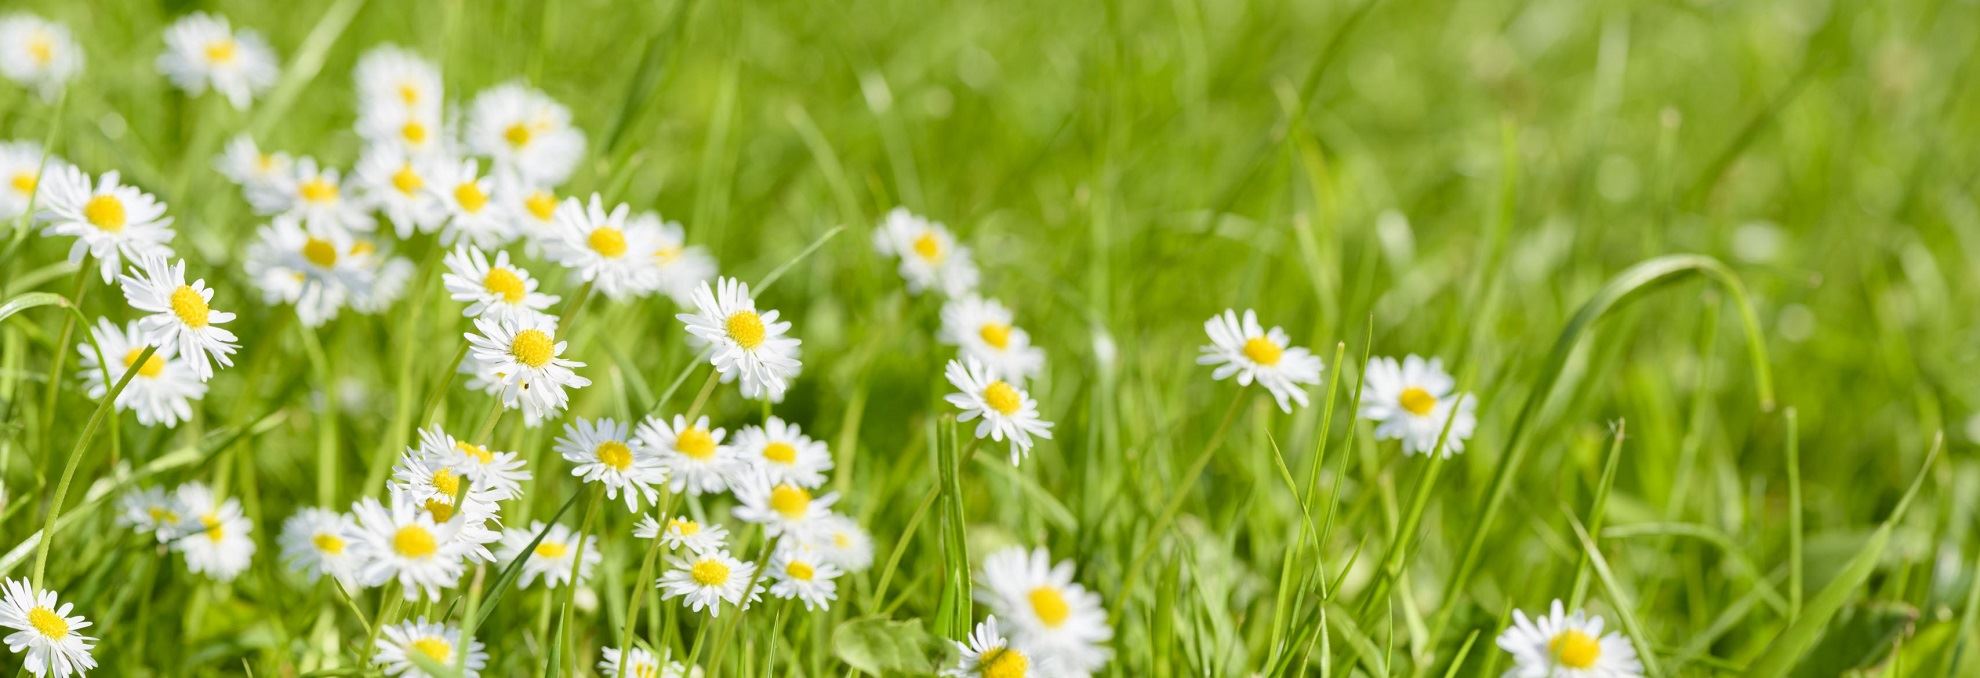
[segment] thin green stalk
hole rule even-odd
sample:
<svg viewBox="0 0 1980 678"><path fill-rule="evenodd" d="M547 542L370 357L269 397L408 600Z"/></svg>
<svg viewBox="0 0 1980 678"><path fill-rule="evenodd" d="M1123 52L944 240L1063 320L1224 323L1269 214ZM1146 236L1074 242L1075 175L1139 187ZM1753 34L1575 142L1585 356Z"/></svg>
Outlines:
<svg viewBox="0 0 1980 678"><path fill-rule="evenodd" d="M47 556L53 542L56 524L75 473L103 421L114 409L114 403L123 390L138 374L139 370L129 369L106 394L84 428L70 456L50 501L37 547L31 581L38 587L46 587L44 576ZM140 366L157 352L157 346L147 346L132 363Z"/></svg>
<svg viewBox="0 0 1980 678"><path fill-rule="evenodd" d="M76 314L64 314L62 327L53 346L53 354L46 385L40 432L45 445L52 446L53 441L49 439L49 433L53 426L54 414L63 382L62 375L68 354L69 341L77 322ZM70 306L80 309L88 289L88 276L93 270L91 257L84 255L71 279L71 293L68 298Z"/></svg>
<svg viewBox="0 0 1980 678"><path fill-rule="evenodd" d="M1117 627L1145 562L1159 544L1170 523L1175 519L1192 488L1221 444L1249 390L1245 388L1240 388L1227 409L1219 425L1200 454L1178 484L1172 486L1170 502L1152 525L1147 537L1129 563L1119 595L1115 597L1109 616L1109 625Z"/></svg>

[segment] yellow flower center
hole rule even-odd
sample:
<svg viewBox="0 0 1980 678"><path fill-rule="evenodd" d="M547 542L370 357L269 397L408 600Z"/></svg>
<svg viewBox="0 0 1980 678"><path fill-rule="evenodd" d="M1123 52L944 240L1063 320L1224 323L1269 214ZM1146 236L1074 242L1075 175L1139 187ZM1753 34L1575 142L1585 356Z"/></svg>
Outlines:
<svg viewBox="0 0 1980 678"><path fill-rule="evenodd" d="M730 568L718 560L709 558L698 561L691 569L690 573L693 580L703 586L713 586L720 585L726 582L730 573Z"/></svg>
<svg viewBox="0 0 1980 678"><path fill-rule="evenodd" d="M658 667L650 663L640 663L634 665L628 673L636 678L659 678L660 675Z"/></svg>
<svg viewBox="0 0 1980 678"><path fill-rule="evenodd" d="M506 128L503 135L508 144L513 148L518 149L528 144L534 135L529 125L522 123L515 123Z"/></svg>
<svg viewBox="0 0 1980 678"><path fill-rule="evenodd" d="M456 446L459 451L473 458L478 462L482 464L488 464L493 462L494 456L486 447L465 442L466 441L457 441Z"/></svg>
<svg viewBox="0 0 1980 678"><path fill-rule="evenodd" d="M171 525L179 522L180 518L177 513L166 508L154 506L147 509L149 517L153 523L163 525Z"/></svg>
<svg viewBox="0 0 1980 678"><path fill-rule="evenodd" d="M529 367L539 368L551 362L554 356L554 343L551 337L543 331L535 329L526 329L517 333L512 342L511 351L512 355Z"/></svg>
<svg viewBox="0 0 1980 678"><path fill-rule="evenodd" d="M696 521L684 518L676 518L669 520L668 529L682 536L692 536L701 532L701 527Z"/></svg>
<svg viewBox="0 0 1980 678"><path fill-rule="evenodd" d="M201 516L200 521L204 528L204 534L212 543L217 543L223 540L226 535L223 522L219 520L218 515L209 513Z"/></svg>
<svg viewBox="0 0 1980 678"><path fill-rule="evenodd" d="M142 366L138 367L139 375L148 378L157 378L165 367L165 361L155 353L146 359ZM127 370L135 363L143 352L144 348L133 348L126 353L123 359L124 364Z"/></svg>
<svg viewBox="0 0 1980 678"><path fill-rule="evenodd" d="M602 226L592 230L587 239L587 244L594 251L607 258L618 258L626 253L627 247L623 232L616 228L608 226Z"/></svg>
<svg viewBox="0 0 1980 678"><path fill-rule="evenodd" d="M1013 415L1017 413L1022 405L1022 399L1020 394L1013 386L1002 380L992 381L984 390L982 396L988 406L1005 415Z"/></svg>
<svg viewBox="0 0 1980 678"><path fill-rule="evenodd" d="M993 347L1001 350L1008 348L1012 329L1008 324L994 323L984 323L979 330L979 335L983 341Z"/></svg>
<svg viewBox="0 0 1980 678"><path fill-rule="evenodd" d="M832 537L834 547L843 549L851 547L851 538L846 532L833 532Z"/></svg>
<svg viewBox="0 0 1980 678"><path fill-rule="evenodd" d="M305 259L319 268L330 268L334 266L338 257L338 252L335 246L330 242L312 237L308 237L305 242L301 251Z"/></svg>
<svg viewBox="0 0 1980 678"><path fill-rule="evenodd" d="M654 257L657 262L663 265L671 263L680 257L683 251L680 247L674 246L663 246L656 249Z"/></svg>
<svg viewBox="0 0 1980 678"><path fill-rule="evenodd" d="M37 185L37 178L35 174L27 171L16 172L11 178L10 181L11 186L18 192L24 194L28 194L32 193Z"/></svg>
<svg viewBox="0 0 1980 678"><path fill-rule="evenodd" d="M324 553L334 555L340 554L344 551L345 543L343 539L333 534L319 533L312 537L312 543L316 549Z"/></svg>
<svg viewBox="0 0 1980 678"><path fill-rule="evenodd" d="M983 678L1024 678L1027 674L1029 666L1028 658L1022 652L1006 647L991 649L979 656L979 665L980 673Z"/></svg>
<svg viewBox="0 0 1980 678"><path fill-rule="evenodd" d="M595 451L598 461L618 471L624 471L630 468L633 462L633 456L629 446L619 441L608 440L598 445Z"/></svg>
<svg viewBox="0 0 1980 678"><path fill-rule="evenodd" d="M424 503L424 507L435 520L443 523L451 519L455 511L450 498L445 498L436 495L430 498Z"/></svg>
<svg viewBox="0 0 1980 678"><path fill-rule="evenodd" d="M765 460L782 465L791 465L796 461L797 449L789 443L779 441L767 444L763 450L762 455Z"/></svg>
<svg viewBox="0 0 1980 678"><path fill-rule="evenodd" d="M532 192L525 197L524 204L529 213L540 221L548 221L552 219L557 205L556 195L541 190Z"/></svg>
<svg viewBox="0 0 1980 678"><path fill-rule="evenodd" d="M547 540L540 543L534 551L535 555L541 558L552 559L561 557L567 550L566 545L560 542L549 541Z"/></svg>
<svg viewBox="0 0 1980 678"><path fill-rule="evenodd" d="M1070 613L1069 605L1058 589L1050 586L1039 586L1028 593L1029 601L1035 614L1042 623L1049 628L1057 628L1065 622Z"/></svg>
<svg viewBox="0 0 1980 678"><path fill-rule="evenodd" d="M450 497L458 493L460 489L460 477L449 469L443 468L435 471L432 475L431 481L436 490Z"/></svg>
<svg viewBox="0 0 1980 678"><path fill-rule="evenodd" d="M209 317L209 309L206 299L198 292L188 285L180 285L170 294L170 303L172 311L184 324L193 328L202 328L208 325Z"/></svg>
<svg viewBox="0 0 1980 678"><path fill-rule="evenodd" d="M228 64L234 61L237 55L237 44L233 39L223 38L208 43L205 47L205 54L207 59L214 64Z"/></svg>
<svg viewBox="0 0 1980 678"><path fill-rule="evenodd" d="M101 230L114 233L122 231L127 223L126 209L122 201L110 194L100 194L91 198L83 207L83 215L90 224Z"/></svg>
<svg viewBox="0 0 1980 678"><path fill-rule="evenodd" d="M1262 337L1254 337L1246 340L1242 350L1245 356L1256 364L1269 367L1275 365L1281 360L1283 353L1283 348L1268 338Z"/></svg>
<svg viewBox="0 0 1980 678"><path fill-rule="evenodd" d="M1562 632L1554 637L1548 644L1548 649L1553 655L1557 663L1566 667L1578 669L1586 669L1594 667L1601 654L1601 646L1597 639L1580 631L1571 629Z"/></svg>
<svg viewBox="0 0 1980 678"><path fill-rule="evenodd" d="M335 200L339 195L339 187L319 176L311 178L300 185L299 192L304 200L311 203L322 203Z"/></svg>
<svg viewBox="0 0 1980 678"><path fill-rule="evenodd" d="M685 429L678 434L675 444L675 449L682 454L699 461L707 461L713 458L718 447L709 430L696 426Z"/></svg>
<svg viewBox="0 0 1980 678"><path fill-rule="evenodd" d="M376 252L377 248L375 244L368 240L358 239L353 242L349 251L350 255L357 256L369 254Z"/></svg>
<svg viewBox="0 0 1980 678"><path fill-rule="evenodd" d="M274 167L276 159L272 155L265 153L258 153L255 159L255 163L257 171L264 173L271 171Z"/></svg>
<svg viewBox="0 0 1980 678"><path fill-rule="evenodd" d="M411 196L424 187L425 183L422 177L416 172L411 164L407 163L394 173L391 178L392 185L404 195Z"/></svg>
<svg viewBox="0 0 1980 678"><path fill-rule="evenodd" d="M761 345L765 338L766 328L760 316L753 311L743 310L729 316L725 324L728 335L737 345L746 350L754 349Z"/></svg>
<svg viewBox="0 0 1980 678"><path fill-rule="evenodd" d="M428 136L428 131L425 125L417 121L409 121L403 125L401 129L402 137L408 142L415 145L425 144Z"/></svg>
<svg viewBox="0 0 1980 678"><path fill-rule="evenodd" d="M393 541L394 550L400 556L410 558L425 558L435 554L438 546L434 535L428 530L418 525L408 525L396 531Z"/></svg>
<svg viewBox="0 0 1980 678"><path fill-rule="evenodd" d="M489 200L488 196L475 182L464 182L456 187L454 191L454 197L463 210L471 214L477 214L485 207Z"/></svg>
<svg viewBox="0 0 1980 678"><path fill-rule="evenodd" d="M483 281L484 287L488 292L501 295L505 302L513 304L523 300L526 292L524 283L520 277L508 269L496 267L491 267Z"/></svg>
<svg viewBox="0 0 1980 678"><path fill-rule="evenodd" d="M1416 416L1426 416L1430 414L1438 402L1437 398L1424 389L1417 387L1408 387L1403 390L1398 399L1402 408Z"/></svg>
<svg viewBox="0 0 1980 678"><path fill-rule="evenodd" d="M810 565L806 563L798 561L790 561L786 567L786 574L791 578L802 581L812 581L815 574L815 569Z"/></svg>
<svg viewBox="0 0 1980 678"><path fill-rule="evenodd" d="M795 520L805 516L812 501L812 496L809 491L794 485L783 483L774 487L770 493L769 504L772 509L789 520Z"/></svg>
<svg viewBox="0 0 1980 678"><path fill-rule="evenodd" d="M449 661L452 650L451 644L443 638L431 636L418 639L411 644L412 650L424 655L435 662L444 664Z"/></svg>
<svg viewBox="0 0 1980 678"><path fill-rule="evenodd" d="M44 66L52 62L54 58L54 42L45 32L37 32L28 39L27 50L32 60L38 65Z"/></svg>
<svg viewBox="0 0 1980 678"><path fill-rule="evenodd" d="M69 624L64 618L45 607L37 606L28 610L27 619L30 625L38 632L46 637L59 640L65 637L69 631Z"/></svg>
<svg viewBox="0 0 1980 678"><path fill-rule="evenodd" d="M418 102L421 98L421 93L418 87L414 84L410 82L401 82L398 87L398 94L403 103L410 105Z"/></svg>
<svg viewBox="0 0 1980 678"><path fill-rule="evenodd" d="M923 259L931 263L939 260L943 254L939 241L932 232L924 232L915 238L912 244L913 251Z"/></svg>

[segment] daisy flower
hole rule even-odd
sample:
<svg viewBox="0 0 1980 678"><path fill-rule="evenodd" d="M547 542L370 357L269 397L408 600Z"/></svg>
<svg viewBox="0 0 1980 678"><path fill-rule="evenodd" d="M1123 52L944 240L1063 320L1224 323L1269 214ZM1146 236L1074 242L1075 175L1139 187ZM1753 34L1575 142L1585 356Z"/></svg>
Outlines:
<svg viewBox="0 0 1980 678"><path fill-rule="evenodd" d="M552 186L563 183L583 156L585 135L572 125L569 110L543 93L520 83L509 83L485 90L476 96L469 108L465 143L474 153L494 158L498 172L508 172L529 183Z"/></svg>
<svg viewBox="0 0 1980 678"><path fill-rule="evenodd" d="M735 481L733 491L740 504L732 509L733 515L741 520L762 525L766 535L773 536L788 534L796 540L804 541L818 529L821 518L829 513L829 507L838 499L835 492L816 497L810 490L794 484L774 481L761 472L745 473Z"/></svg>
<svg viewBox="0 0 1980 678"><path fill-rule="evenodd" d="M590 385L591 381L574 373L573 368L584 367L584 363L560 357L567 343L555 340L556 319L548 316L495 318L483 317L474 319L476 331L465 335L471 346L470 354L477 365L477 371L489 375L497 386L496 395L507 408L522 410L532 423L565 408L570 400L565 388L580 388Z"/></svg>
<svg viewBox="0 0 1980 678"><path fill-rule="evenodd" d="M6 579L4 585L4 597L0 597L0 626L15 631L6 636L5 642L9 650L17 654L27 650L22 668L36 676L52 675L61 678L74 674L80 676L97 666L91 652L96 638L81 635L76 632L92 625L82 615L70 616L73 605L59 602L57 594L32 585L26 580Z"/></svg>
<svg viewBox="0 0 1980 678"><path fill-rule="evenodd" d="M401 585L406 600L416 600L423 594L430 600L438 602L441 588L453 587L464 571L463 558L474 546L457 538L461 525L458 521L435 522L431 515L421 513L409 498L396 497L389 508L376 499L367 497L354 505L353 511L358 527L351 545L359 562L358 580L368 586L377 586L396 579Z"/></svg>
<svg viewBox="0 0 1980 678"><path fill-rule="evenodd" d="M733 447L741 461L768 474L774 482L786 482L809 488L816 488L826 482L825 472L833 468L833 460L825 443L813 439L803 434L799 427L772 416L761 426L746 426L738 431Z"/></svg>
<svg viewBox="0 0 1980 678"><path fill-rule="evenodd" d="M135 261L130 273L121 276L121 287L127 303L136 310L148 314L138 321L146 342L161 346L176 344L174 355L185 361L202 382L211 378L214 363L224 366L232 366L230 355L238 349L235 335L217 325L232 321L236 314L210 309L213 291L206 287L203 278L186 284L184 260L169 264L163 256L147 255Z"/></svg>
<svg viewBox="0 0 1980 678"><path fill-rule="evenodd" d="M488 546L502 541L502 533L488 526L495 523L499 528L498 505L481 493L470 490L457 507L455 496L430 491L424 500L415 499L416 490L398 482L388 484L389 497L392 502L402 502L412 506L418 516L427 518L437 525L456 528L447 546L459 552L468 563L494 561L496 557Z"/></svg>
<svg viewBox="0 0 1980 678"><path fill-rule="evenodd" d="M1625 638L1616 633L1603 634L1604 623L1601 617L1589 617L1579 610L1567 615L1561 600L1553 600L1548 614L1530 620L1523 611L1514 610L1514 623L1498 637L1496 644L1514 657L1515 666L1503 675L1515 678L1631 678L1642 675L1642 668L1634 648Z"/></svg>
<svg viewBox="0 0 1980 678"><path fill-rule="evenodd" d="M544 245L558 237L558 222L556 216L562 201L553 189L530 185L512 177L496 176L496 199L513 221L511 228L515 235L525 241L527 252L534 256L542 252Z"/></svg>
<svg viewBox="0 0 1980 678"><path fill-rule="evenodd" d="M349 516L325 508L305 507L284 521L280 540L283 559L291 569L304 575L312 583L324 576L332 577L349 590L355 589L358 563L349 547L358 529L356 523Z"/></svg>
<svg viewBox="0 0 1980 678"><path fill-rule="evenodd" d="M691 611L700 612L705 608L711 617L718 617L723 603L744 607L759 599L762 589L760 584L750 585L756 571L756 564L735 559L725 549L685 557L675 556L669 558L669 568L657 582L665 599L683 598Z"/></svg>
<svg viewBox="0 0 1980 678"><path fill-rule="evenodd" d="M182 485L175 491L175 499L183 520L175 530L172 548L182 553L190 570L195 573L205 574L219 581L230 581L248 566L256 549L256 543L249 537L254 527L243 515L238 499L219 500L205 484L195 482Z"/></svg>
<svg viewBox="0 0 1980 678"><path fill-rule="evenodd" d="M1282 411L1290 413L1294 402L1303 407L1308 404L1307 386L1318 384L1323 363L1305 347L1290 346L1288 337L1282 329L1275 326L1266 331L1258 321L1254 311L1247 309L1240 320L1235 310L1228 310L1205 321L1204 328L1213 343L1201 347L1198 364L1216 366L1212 379L1221 380L1235 375L1238 385L1247 386L1255 381L1271 393Z"/></svg>
<svg viewBox="0 0 1980 678"><path fill-rule="evenodd" d="M174 530L182 521L176 502L163 488L153 487L128 492L120 498L117 522L130 527L139 532L151 532L159 543L169 542L174 536Z"/></svg>
<svg viewBox="0 0 1980 678"><path fill-rule="evenodd" d="M528 271L512 263L506 251L497 251L492 262L479 248L462 244L449 254L444 261L447 271L441 278L451 298L467 305L462 312L465 317L492 317L545 315L559 297L538 292L539 284Z"/></svg>
<svg viewBox="0 0 1980 678"><path fill-rule="evenodd" d="M692 294L696 312L675 315L684 323L689 334L711 346L710 362L725 379L739 379L742 396L752 399L767 397L779 400L802 365L797 358L801 340L787 336L791 323L779 320L779 311L759 312L746 284L732 278L723 277L712 287L705 282Z"/></svg>
<svg viewBox="0 0 1980 678"><path fill-rule="evenodd" d="M411 655L418 654L439 665L452 667L464 659L455 655L461 650L461 631L457 626L430 622L424 616L384 627L376 641L376 652L370 660L388 676L419 675L430 675L411 660ZM479 671L486 666L488 656L481 642L469 638L463 665L465 671L463 675L471 678L479 675Z"/></svg>
<svg viewBox="0 0 1980 678"><path fill-rule="evenodd" d="M547 526L541 521L535 521L527 529L511 528L504 531L497 557L501 562L509 562L527 553L527 558L523 562L519 584L526 589L538 576L542 577L546 588L556 588L569 582L580 535L574 530L560 524L547 525L548 531L542 540L532 549L528 546ZM583 561L579 571L579 582L589 580L592 571L602 558L597 539L590 539L584 546Z"/></svg>
<svg viewBox="0 0 1980 678"><path fill-rule="evenodd" d="M372 149L390 149L413 157L440 158L453 146L439 107L408 107L395 99L362 103L355 127L356 132Z"/></svg>
<svg viewBox="0 0 1980 678"><path fill-rule="evenodd" d="M198 11L176 21L165 30L166 51L158 57L157 68L176 86L190 95L198 96L210 88L224 96L235 109L246 109L255 95L273 87L279 72L275 54L258 32L246 29L233 31L226 18Z"/></svg>
<svg viewBox="0 0 1980 678"><path fill-rule="evenodd" d="M727 528L717 523L703 524L686 515L680 515L668 520L664 527L653 516L644 516L636 526L634 532L635 537L643 539L659 539L663 545L671 549L685 549L693 553L705 553L726 548Z"/></svg>
<svg viewBox="0 0 1980 678"><path fill-rule="evenodd" d="M229 141L214 164L219 172L244 190L250 202L268 199L277 180L293 170L294 159L285 153L262 151L252 137L246 134L239 134ZM268 212L279 208L263 206L257 202L257 210Z"/></svg>
<svg viewBox="0 0 1980 678"><path fill-rule="evenodd" d="M531 473L523 468L525 463L516 451L491 451L488 447L456 439L442 431L438 425L420 430L421 453L431 459L438 459L497 501L512 499L521 496L521 482L531 478Z"/></svg>
<svg viewBox="0 0 1980 678"><path fill-rule="evenodd" d="M820 553L823 560L847 572L863 572L871 566L874 556L871 536L851 518L834 512L828 512L816 520L812 530L801 539L800 543Z"/></svg>
<svg viewBox="0 0 1980 678"><path fill-rule="evenodd" d="M1369 361L1362 396L1361 416L1376 422L1375 434L1378 440L1400 439L1406 453L1431 453L1443 432L1446 422L1450 420L1450 431L1443 452L1446 457L1464 450L1464 443L1476 428L1475 399L1468 395L1454 392L1455 380L1442 366L1440 359L1433 358L1427 361L1415 355L1408 355L1400 363L1393 358L1377 357Z"/></svg>
<svg viewBox="0 0 1980 678"><path fill-rule="evenodd" d="M382 111L385 104L409 111L431 112L436 118L441 108L444 93L440 71L432 62L405 48L390 43L368 49L359 59L353 73L360 111Z"/></svg>
<svg viewBox="0 0 1980 678"><path fill-rule="evenodd" d="M660 235L656 225L640 221L628 222L629 206L620 204L607 211L600 195L593 193L588 204L573 198L566 199L556 212L554 236L544 241L543 247L547 255L610 298L618 301L633 296L650 286L658 265L655 253L659 249Z"/></svg>
<svg viewBox="0 0 1980 678"><path fill-rule="evenodd" d="M874 233L875 248L882 254L899 258L899 273L905 280L910 293L918 294L926 290L933 290L946 296L957 297L966 295L975 289L979 276L968 247L958 244L954 236L944 225L915 215L903 208L894 208Z"/></svg>
<svg viewBox="0 0 1980 678"><path fill-rule="evenodd" d="M441 162L436 164L432 189L439 199L449 217L442 229L442 242L471 244L484 248L495 248L513 239L511 217L491 200L492 183L490 179L478 175L478 163L472 159L457 162Z"/></svg>
<svg viewBox="0 0 1980 678"><path fill-rule="evenodd" d="M941 328L938 334L939 341L958 346L963 356L975 359L1000 378L1021 381L1035 376L1043 367L1045 353L1032 345L1028 333L1012 324L1012 312L995 300L986 299L973 295L949 300L941 309Z"/></svg>
<svg viewBox="0 0 1980 678"><path fill-rule="evenodd" d="M652 450L665 473L671 490L696 495L721 492L728 489L730 476L746 466L732 447L721 444L726 436L726 430L709 427L709 419L704 415L691 424L682 415L676 415L671 422L663 418L648 418L638 427L637 435L647 449Z"/></svg>
<svg viewBox="0 0 1980 678"><path fill-rule="evenodd" d="M772 559L769 573L772 582L769 588L770 594L781 599L795 599L801 601L809 611L829 609L831 603L836 597L836 578L842 574L838 568L826 562L815 553L803 548L780 548L776 556Z"/></svg>
<svg viewBox="0 0 1980 678"><path fill-rule="evenodd" d="M1053 564L1046 549L1028 550L1015 546L989 555L984 561L975 595L998 617L1011 624L1011 635L1018 645L1033 650L1035 660L1061 667L1065 672L1086 675L1097 671L1109 661L1111 650L1106 644L1114 635L1099 597L1074 581L1074 566L1070 560Z"/></svg>
<svg viewBox="0 0 1980 678"><path fill-rule="evenodd" d="M66 164L58 158L46 154L37 143L26 141L0 142L0 221L11 221L27 213L35 199L42 177L52 177L62 172Z"/></svg>
<svg viewBox="0 0 1980 678"><path fill-rule="evenodd" d="M329 167L320 167L315 159L307 156L297 159L289 173L277 178L268 189L269 196L256 202L257 208L269 214L286 212L297 216L313 229L352 232L370 232L376 228L376 223L367 206L344 192L339 171Z"/></svg>
<svg viewBox="0 0 1980 678"><path fill-rule="evenodd" d="M64 25L48 21L30 14L15 13L0 18L0 74L24 86L34 88L44 97L52 99L55 93L83 67L83 52Z"/></svg>
<svg viewBox="0 0 1980 678"><path fill-rule="evenodd" d="M107 283L113 280L125 257L135 260L146 255L171 256L172 218L165 215L165 207L150 195L130 186L122 185L116 171L107 172L95 181L76 167L64 166L57 172L52 172L41 191L39 219L45 223L43 235L77 237L67 257L70 263L81 264L86 254L97 259L103 280Z"/></svg>
<svg viewBox="0 0 1980 678"><path fill-rule="evenodd" d="M628 511L638 511L642 501L658 504L658 492L656 486L667 477L663 465L642 440L628 435L629 426L610 418L591 420L580 418L565 426L565 434L556 440L554 449L566 460L576 464L571 474L587 482L602 483L607 498L616 498L623 490Z"/></svg>
<svg viewBox="0 0 1980 678"><path fill-rule="evenodd" d="M394 466L392 482L394 490L435 516L436 523L450 521L457 511L464 513L468 525L478 525L497 513L496 498L485 488L468 481L465 486L463 477L446 459L423 444L408 448Z"/></svg>
<svg viewBox="0 0 1980 678"><path fill-rule="evenodd" d="M961 391L944 397L948 402L965 411L956 418L961 423L981 418L973 434L979 439L987 437L999 442L1010 439L1010 460L1013 465L1020 463L1033 445L1033 436L1050 440L1052 423L1042 419L1037 404L1021 386L999 378L975 359L966 357L962 360L951 360L946 365L945 374L949 382Z"/></svg>
<svg viewBox="0 0 1980 678"><path fill-rule="evenodd" d="M618 648L607 647L601 650L601 660L597 665L601 678L689 678L690 674L687 667L677 662L662 660L644 648L634 647L622 651ZM697 669L692 675L698 678L702 673Z"/></svg>
<svg viewBox="0 0 1980 678"><path fill-rule="evenodd" d="M693 305L693 292L716 277L716 262L704 247L686 245L684 229L679 222L662 221L658 214L643 213L633 218L635 229L648 228L658 235L657 246L653 251L654 265L648 285L654 291L665 295L683 308Z"/></svg>
<svg viewBox="0 0 1980 678"><path fill-rule="evenodd" d="M261 288L266 304L291 304L305 327L319 327L336 316L361 281L369 277L359 266L359 258L350 256L354 243L348 235L340 231L308 230L292 215L278 215L273 221L257 230L257 240L249 246L244 265L250 277Z"/></svg>
<svg viewBox="0 0 1980 678"><path fill-rule="evenodd" d="M447 219L447 212L438 195L428 188L433 184L429 164L410 155L402 149L388 146L372 146L360 157L352 178L353 187L364 201L383 213L400 239L408 239L416 232L433 232Z"/></svg>
<svg viewBox="0 0 1980 678"><path fill-rule="evenodd" d="M959 660L955 665L942 671L941 675L962 678L1020 678L1030 675L1053 675L1035 666L1032 657L1021 649L1014 647L999 629L996 617L991 615L977 625L966 641L951 641L959 653Z"/></svg>
<svg viewBox="0 0 1980 678"><path fill-rule="evenodd" d="M118 411L134 411L140 424L147 426L160 425L170 428L192 416L191 402L203 399L208 387L196 377L188 366L174 356L175 346L168 344L156 351L140 365L136 362L148 345L136 321L120 328L108 319L99 318L93 332L96 345L101 347L109 372L107 381L95 347L86 343L76 346L81 354L79 367L87 394L94 399L101 400L113 385L132 369L137 369L137 374L118 395L114 405Z"/></svg>

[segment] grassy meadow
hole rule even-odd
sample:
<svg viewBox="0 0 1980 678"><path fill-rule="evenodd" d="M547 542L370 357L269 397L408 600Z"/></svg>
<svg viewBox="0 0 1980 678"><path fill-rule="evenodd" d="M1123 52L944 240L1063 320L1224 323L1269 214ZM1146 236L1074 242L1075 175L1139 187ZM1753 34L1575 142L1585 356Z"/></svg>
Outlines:
<svg viewBox="0 0 1980 678"><path fill-rule="evenodd" d="M1980 6L1969 0L1140 2L799 2L10 0L5 8L67 25L86 60L55 93L0 79L0 140L32 141L92 176L111 171L164 204L190 278L203 278L241 347L177 426L147 425L88 396L80 344L100 317L119 325L144 315L30 214L6 222L0 279L0 577L31 580L88 619L100 676L371 676L379 627L418 617L471 630L488 652L481 675L599 675L600 650L633 644L716 675L929 675L967 663L955 648L986 615L985 556L1018 545L1070 563L1111 631L1097 675L1493 676L1521 661L1496 643L1518 609L1535 616L1555 600L1600 616L1651 676L1980 675L1980 413L1980 95ZM562 352L591 383L535 428L452 372L476 326L442 287L439 234L370 234L414 271L396 302L308 327L291 304L265 301L249 250L268 217L214 163L232 137L350 171L366 151L352 71L365 51L393 42L440 66L450 115L488 88L520 80L567 107L585 144L557 193L659 212L792 326L804 367L777 404L719 382L665 294L611 299L540 251L501 246L555 296ZM818 493L872 537L872 566L843 574L824 610L773 596L714 618L653 587L669 560L634 528L659 505L727 528L737 559L767 558L776 537L730 514L737 497L673 491L631 513L577 476L555 447L568 422L695 412L730 432L776 415L829 446L832 467ZM427 425L518 456L530 473L494 528L559 523L603 557L579 587L523 584L509 561L471 562L434 602L303 577L282 556L283 522L302 509L387 499L394 468ZM1052 428L1017 466L948 401L941 292L912 293L874 235L897 206L948 226L980 268L979 294L1001 300L1047 358L1023 387ZM1437 357L1476 410L1476 429L1450 457L1409 453L1356 411L1369 358ZM195 481L238 503L256 548L247 569L226 580L191 570L176 548L119 520L123 497ZM176 88L158 69L166 25L199 10L264 34L281 70L245 109ZM1249 308L1326 363L1305 404L1283 412L1264 387L1211 378L1204 319ZM464 666L420 660L413 670L458 676ZM4 653L0 671L27 670L23 654Z"/></svg>

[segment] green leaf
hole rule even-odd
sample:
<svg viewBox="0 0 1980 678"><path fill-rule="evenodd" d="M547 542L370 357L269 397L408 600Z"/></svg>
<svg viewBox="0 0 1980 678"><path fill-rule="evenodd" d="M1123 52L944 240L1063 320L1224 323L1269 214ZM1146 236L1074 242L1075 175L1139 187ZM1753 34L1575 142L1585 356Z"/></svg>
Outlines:
<svg viewBox="0 0 1980 678"><path fill-rule="evenodd" d="M1844 610L1838 620L1827 629L1818 645L1800 662L1792 675L1810 677L1835 675L1839 672L1870 668L1887 660L1901 641L1907 639L1915 632L1920 613L1915 607L1901 603L1854 605Z"/></svg>
<svg viewBox="0 0 1980 678"><path fill-rule="evenodd" d="M15 296L0 305L0 322L13 315L37 307L51 305L67 305L66 299L58 294L47 292L31 292Z"/></svg>
<svg viewBox="0 0 1980 678"><path fill-rule="evenodd" d="M936 639L925 630L920 619L896 620L875 617L854 620L835 628L831 640L834 656L856 670L878 675L905 673L921 675L933 673L937 667L930 659L940 649Z"/></svg>

